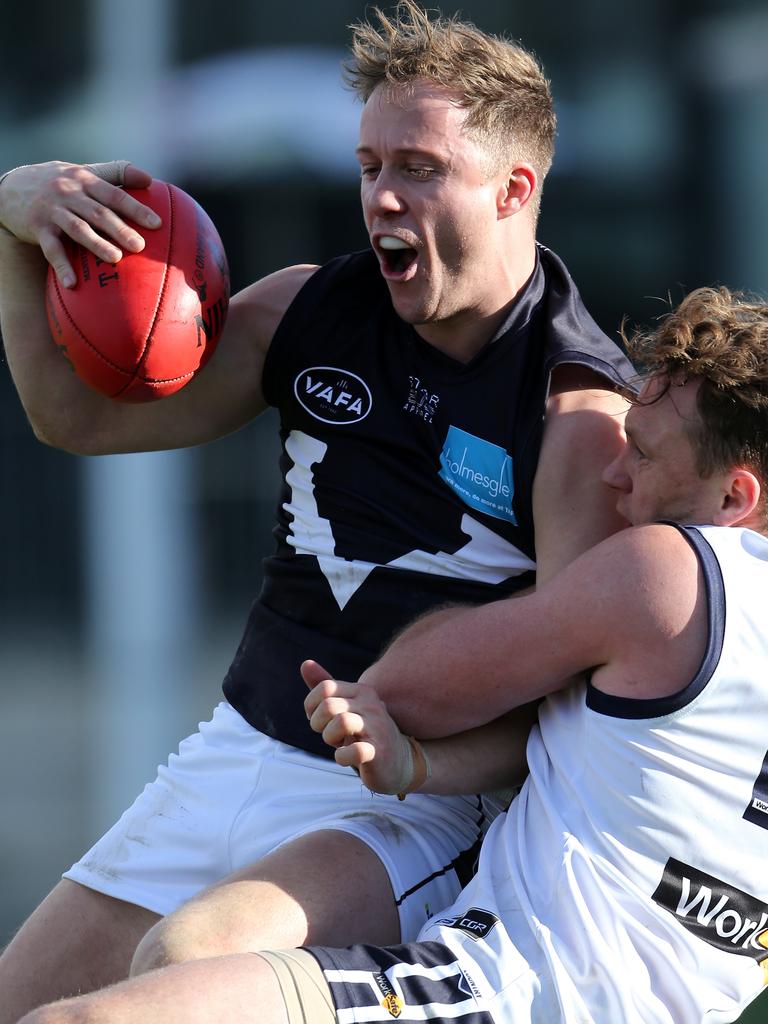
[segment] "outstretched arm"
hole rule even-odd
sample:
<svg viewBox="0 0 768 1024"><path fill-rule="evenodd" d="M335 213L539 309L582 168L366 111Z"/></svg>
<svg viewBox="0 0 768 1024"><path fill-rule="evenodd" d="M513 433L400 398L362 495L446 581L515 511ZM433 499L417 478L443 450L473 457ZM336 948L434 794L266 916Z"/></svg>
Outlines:
<svg viewBox="0 0 768 1024"><path fill-rule="evenodd" d="M360 678L359 684L373 686L401 728L427 738L453 734L498 717L511 709L563 688L572 677L592 670L592 683L605 692L640 698L666 696L685 686L695 674L704 649L706 598L696 557L677 529L656 524L627 529L592 548L534 593L473 608L451 608L424 618L411 630L406 630Z"/></svg>
<svg viewBox="0 0 768 1024"><path fill-rule="evenodd" d="M61 240L67 235L110 263L144 247L142 235L127 222L132 221L142 230L152 230L154 213L112 182L103 180L88 167L55 162L14 169L0 184L0 327L12 376L35 433L41 441L76 453L91 454L183 447L208 441L237 429L264 409L260 380L265 356L283 313L315 268L310 266L290 267L250 286L233 298L223 336L208 366L185 389L161 401L139 405L115 402L89 389L73 374L51 339L44 308L45 277L49 260L64 284L71 272ZM148 174L129 165L123 173L126 186L140 188L152 181Z"/></svg>
<svg viewBox="0 0 768 1024"><path fill-rule="evenodd" d="M417 741L417 749L400 730L382 701L371 687L334 680L315 661L302 664L302 675L310 690L305 702L305 710L313 730L322 734L324 741L334 748L336 763L356 769L366 787L375 792L391 794L417 791L438 794L475 793L509 788L522 782L527 772L525 750L529 731L536 718L536 706L520 708L491 723L447 738Z"/></svg>

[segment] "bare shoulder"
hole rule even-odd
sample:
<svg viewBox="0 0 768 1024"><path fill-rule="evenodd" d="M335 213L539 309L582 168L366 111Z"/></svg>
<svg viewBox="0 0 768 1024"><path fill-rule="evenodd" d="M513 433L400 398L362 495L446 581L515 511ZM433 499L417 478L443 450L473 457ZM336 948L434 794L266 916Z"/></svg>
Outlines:
<svg viewBox="0 0 768 1024"><path fill-rule="evenodd" d="M610 647L636 642L641 645L659 637L659 631L665 635L676 634L690 620L699 599L700 579L697 556L680 531L671 525L652 524L624 529L606 539L581 555L537 592L536 598L545 614L559 620L567 617L574 627L600 637Z"/></svg>
<svg viewBox="0 0 768 1024"><path fill-rule="evenodd" d="M577 364L565 364L555 368L552 374L547 410L548 417L555 413L581 409L594 408L612 415L622 415L628 407L627 399L618 388L614 386L604 377L589 367Z"/></svg>
<svg viewBox="0 0 768 1024"><path fill-rule="evenodd" d="M566 590L554 598L576 601L581 593L581 602L576 613L579 628L594 636L601 636L602 652L593 681L598 688L613 694L643 698L665 696L680 690L693 677L703 655L707 633L706 593L697 555L680 531L671 525L653 524L623 530L584 554L561 577ZM549 586L557 593L557 579Z"/></svg>
<svg viewBox="0 0 768 1024"><path fill-rule="evenodd" d="M228 335L238 332L247 332L251 344L256 344L264 355L283 316L304 285L317 269L317 265L301 264L279 270L261 279L241 290L232 299L227 326Z"/></svg>
<svg viewBox="0 0 768 1024"><path fill-rule="evenodd" d="M228 403L237 404L236 397L241 394L245 401L244 411L249 418L263 407L261 384L264 362L272 340L282 318L298 293L317 268L310 265L299 265L286 268L269 275L242 289L232 298L223 335L212 360L207 375L209 386L219 382L221 392L229 395Z"/></svg>
<svg viewBox="0 0 768 1024"><path fill-rule="evenodd" d="M695 552L680 530L671 524L653 523L623 530L608 538L584 555L580 561L613 584L613 590L625 592L638 600L643 600L683 588L695 587L699 563Z"/></svg>
<svg viewBox="0 0 768 1024"><path fill-rule="evenodd" d="M547 403L544 432L534 486L533 501L539 582L548 579L583 552L625 525L616 511L616 496L602 480L603 471L618 455L624 444L624 418L629 406L625 398L610 388L604 378L587 368L569 365L558 369L553 376L552 390Z"/></svg>
<svg viewBox="0 0 768 1024"><path fill-rule="evenodd" d="M630 404L627 398L611 387L605 379L586 367L565 366L553 375L552 385L546 408L544 441L542 447L542 457L568 455L572 458L577 455L587 466L599 460L601 470L615 454L623 442L623 423Z"/></svg>

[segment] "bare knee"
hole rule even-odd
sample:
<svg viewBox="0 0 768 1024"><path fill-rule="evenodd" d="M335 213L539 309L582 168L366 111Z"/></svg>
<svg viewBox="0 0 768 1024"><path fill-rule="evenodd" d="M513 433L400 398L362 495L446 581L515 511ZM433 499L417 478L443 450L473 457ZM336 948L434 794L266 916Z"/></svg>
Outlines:
<svg viewBox="0 0 768 1024"><path fill-rule="evenodd" d="M148 971L163 967L189 959L183 952L183 946L179 943L175 928L166 926L167 918L156 924L147 932L138 945L134 954L130 968L130 978Z"/></svg>
<svg viewBox="0 0 768 1024"><path fill-rule="evenodd" d="M227 914L211 915L193 902L158 922L146 934L137 947L130 967L130 976L134 977L159 968L240 952L236 931L233 926L227 927Z"/></svg>
<svg viewBox="0 0 768 1024"><path fill-rule="evenodd" d="M256 952L269 943L269 934L263 933L260 924L264 907L259 903L258 892L253 894L253 902L245 902L238 898L237 887L224 885L201 895L157 923L149 930L137 946L129 974L134 977L156 969L194 961L248 952ZM290 945L301 944L303 935L300 928Z"/></svg>
<svg viewBox="0 0 768 1024"><path fill-rule="evenodd" d="M384 946L399 941L399 921L391 886L385 867L369 847L353 836L337 831L317 831L288 843L253 865L242 870L197 897L153 926L138 945L131 968L132 977L154 969L191 961L278 948L292 948L306 944L335 946L364 941ZM339 900L338 876L344 877L345 900ZM318 865L334 864L334 873L319 872Z"/></svg>

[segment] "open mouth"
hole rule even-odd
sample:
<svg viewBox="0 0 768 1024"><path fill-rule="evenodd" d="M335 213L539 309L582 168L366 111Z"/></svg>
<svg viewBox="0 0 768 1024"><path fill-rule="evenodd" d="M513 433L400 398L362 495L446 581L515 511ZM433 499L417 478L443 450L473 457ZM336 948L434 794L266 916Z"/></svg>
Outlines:
<svg viewBox="0 0 768 1024"><path fill-rule="evenodd" d="M415 272L415 266L418 255L417 250L406 243L401 239L394 236L385 235L379 238L378 243L379 252L382 258L383 268L387 276L402 278L410 276L409 272Z"/></svg>

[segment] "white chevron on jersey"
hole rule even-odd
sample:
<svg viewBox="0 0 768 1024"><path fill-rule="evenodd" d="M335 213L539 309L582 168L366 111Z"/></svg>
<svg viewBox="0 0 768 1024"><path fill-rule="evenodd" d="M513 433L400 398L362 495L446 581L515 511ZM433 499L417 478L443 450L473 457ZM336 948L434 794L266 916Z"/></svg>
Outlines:
<svg viewBox="0 0 768 1024"><path fill-rule="evenodd" d="M285 542L294 547L298 554L315 555L321 570L328 581L339 608L343 609L375 567L376 563L336 558L335 553L335 542L330 521L319 514L314 493L312 466L321 462L327 451L327 444L299 431L291 431L286 443L286 452L295 464L286 475L286 483L290 486L292 499L282 506L292 517L291 531Z"/></svg>
<svg viewBox="0 0 768 1024"><path fill-rule="evenodd" d="M313 466L323 461L328 445L301 431L291 431L286 441L286 451L294 465L286 475L286 482L291 489L291 500L282 506L292 516L291 531L285 541L299 553L315 556L339 606L342 610L371 572L382 563L340 558L335 554L335 541L330 520L320 517L314 492ZM440 551L434 554L417 549L384 564L389 567L495 584L526 571L535 569L535 564L518 549L469 515L463 514L460 529L471 538L469 542L453 553Z"/></svg>
<svg viewBox="0 0 768 1024"><path fill-rule="evenodd" d="M410 963L403 960L382 972L393 983L396 979L400 980L412 977L422 977L435 981L439 981L454 977L463 978L463 974L457 962L428 966L418 962L419 951L417 946L408 952L413 958L415 962ZM350 968L352 969L325 969L324 973L328 982L344 982L357 984L370 983L371 979L371 970Z"/></svg>
<svg viewBox="0 0 768 1024"><path fill-rule="evenodd" d="M364 986L371 994L371 1002L366 1006L362 992L352 1007L336 1006L337 1024L354 1024L391 1019L393 1015L382 1003L382 990L376 978L383 975L392 987L392 991L402 1005L405 1017L409 1020L440 1021L477 1014L478 1003L471 993L462 992L465 975L457 961L444 965L429 966L401 961L379 974L371 970L349 969L324 969L324 975L329 985L347 984ZM431 981L433 991L441 990L444 1000L421 1004L422 996L418 988L413 989L409 983L412 978L423 978ZM416 960L419 955L419 945L415 945L408 951Z"/></svg>
<svg viewBox="0 0 768 1024"><path fill-rule="evenodd" d="M470 541L453 553L439 552L432 554L416 549L386 564L390 567L404 568L422 572L493 583L497 584L508 578L536 568L536 564L510 543L466 513L461 518L461 531L470 536Z"/></svg>

